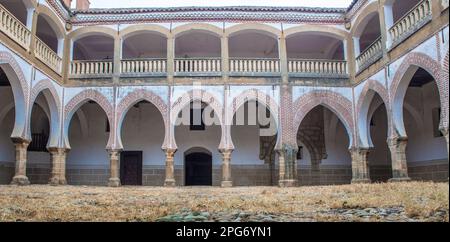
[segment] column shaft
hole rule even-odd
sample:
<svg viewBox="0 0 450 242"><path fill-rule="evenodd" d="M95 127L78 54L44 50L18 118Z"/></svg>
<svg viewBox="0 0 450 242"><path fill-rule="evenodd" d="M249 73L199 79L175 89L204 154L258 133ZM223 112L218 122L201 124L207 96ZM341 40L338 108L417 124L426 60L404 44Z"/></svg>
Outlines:
<svg viewBox="0 0 450 242"><path fill-rule="evenodd" d="M369 168L368 159L369 149L359 148L354 148L350 150L352 159L352 183L369 183L371 182L370 177L370 172Z"/></svg>
<svg viewBox="0 0 450 242"><path fill-rule="evenodd" d="M406 158L406 154L407 138L405 137L394 137L396 138L392 138L388 139L388 144L391 154L393 178L389 180L393 182L400 181L409 181L411 180L408 175L407 162Z"/></svg>
<svg viewBox="0 0 450 242"><path fill-rule="evenodd" d="M165 179L164 186L169 187L174 187L176 183L175 181L174 172L174 155L176 151L176 149L167 149L165 150L166 156L166 175Z"/></svg>
<svg viewBox="0 0 450 242"><path fill-rule="evenodd" d="M30 142L31 141L20 139L13 139L14 145L15 145L16 155L15 174L12 180L11 184L14 185L29 185L30 183L28 178L26 175L27 150L27 149Z"/></svg>
<svg viewBox="0 0 450 242"><path fill-rule="evenodd" d="M232 187L231 168L231 154L233 150L229 149L225 149L220 151L222 155L223 160L222 165L222 179L221 186L224 187Z"/></svg>
<svg viewBox="0 0 450 242"><path fill-rule="evenodd" d="M111 150L109 151L110 159L110 176L108 184L108 186L113 187L118 187L121 185L120 182L119 172L120 170L120 151L118 150Z"/></svg>
<svg viewBox="0 0 450 242"><path fill-rule="evenodd" d="M49 148L49 151L51 155L52 162L52 166L51 177L49 181L50 186L51 185L66 185L67 183L65 174L66 166L66 155L68 151L67 149L63 148Z"/></svg>

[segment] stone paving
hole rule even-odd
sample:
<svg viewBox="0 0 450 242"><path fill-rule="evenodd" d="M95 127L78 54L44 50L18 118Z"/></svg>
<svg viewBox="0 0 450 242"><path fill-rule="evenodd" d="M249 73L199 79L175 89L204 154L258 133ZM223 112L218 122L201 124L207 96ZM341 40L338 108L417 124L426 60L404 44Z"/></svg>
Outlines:
<svg viewBox="0 0 450 242"><path fill-rule="evenodd" d="M389 183L385 184L326 186L288 188L266 187L237 187L233 188L195 187L166 188L160 187L121 187L117 188L77 186L55 186L35 185L22 187L18 186L0 186L0 221L148 221L171 222L202 222L206 221L229 222L274 222L297 221L303 222L324 221L403 221L407 222L424 221L435 221L448 222L449 206L449 183L439 183L411 182L409 183Z"/></svg>

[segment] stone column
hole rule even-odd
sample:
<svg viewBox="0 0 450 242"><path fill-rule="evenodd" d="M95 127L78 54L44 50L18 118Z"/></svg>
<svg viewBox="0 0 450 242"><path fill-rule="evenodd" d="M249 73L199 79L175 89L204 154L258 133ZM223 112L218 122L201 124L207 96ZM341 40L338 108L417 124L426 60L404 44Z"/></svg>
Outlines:
<svg viewBox="0 0 450 242"><path fill-rule="evenodd" d="M121 68L122 48L122 39L118 36L117 35L114 39L114 48L113 67L113 82L117 84L118 83L120 82Z"/></svg>
<svg viewBox="0 0 450 242"><path fill-rule="evenodd" d="M279 157L279 186L282 187L293 187L297 185L296 170L296 155L297 149L294 148L289 146L283 145L282 149L277 150Z"/></svg>
<svg viewBox="0 0 450 242"><path fill-rule="evenodd" d="M448 154L449 156L449 128L447 127L443 127L441 128L440 129L440 130L444 137L446 141Z"/></svg>
<svg viewBox="0 0 450 242"><path fill-rule="evenodd" d="M114 150L109 150L110 160L110 176L108 184L108 186L113 187L118 187L121 185L120 180L119 174L120 168L120 150L118 150L112 149Z"/></svg>
<svg viewBox="0 0 450 242"><path fill-rule="evenodd" d="M222 155L223 162L222 163L222 178L221 187L232 187L231 170L231 155L233 151L232 149L222 149L224 150L220 150L220 151Z"/></svg>
<svg viewBox="0 0 450 242"><path fill-rule="evenodd" d="M350 151L352 159L352 183L369 183L371 182L370 178L370 174L368 160L369 149L367 148L352 148Z"/></svg>
<svg viewBox="0 0 450 242"><path fill-rule="evenodd" d="M174 187L176 183L175 181L174 172L174 154L176 153L176 149L173 149L169 148L165 150L166 158L166 174L165 179L164 186L169 187Z"/></svg>
<svg viewBox="0 0 450 242"><path fill-rule="evenodd" d="M63 148L50 148L48 149L51 155L52 162L52 166L51 177L49 181L49 184L54 186L61 185L66 185L67 183L65 174L66 166L66 158L67 152L70 150Z"/></svg>
<svg viewBox="0 0 450 242"><path fill-rule="evenodd" d="M35 48L35 45L37 29L38 14L37 11L33 11L31 26L31 32L30 45L29 52L34 59L35 56L34 52Z"/></svg>
<svg viewBox="0 0 450 242"><path fill-rule="evenodd" d="M282 77L282 81L285 83L287 83L289 78L288 59L287 54L287 50L286 39L283 33L280 37L278 42L279 46L279 50L280 66L281 73Z"/></svg>
<svg viewBox="0 0 450 242"><path fill-rule="evenodd" d="M229 73L229 51L228 40L228 36L222 36L221 41L221 50L222 68L222 76L225 81L229 80L228 79Z"/></svg>
<svg viewBox="0 0 450 242"><path fill-rule="evenodd" d="M29 185L30 183L28 178L26 175L27 150L30 141L22 139L13 139L14 145L15 145L16 155L15 174L12 180L11 184L14 185Z"/></svg>
<svg viewBox="0 0 450 242"><path fill-rule="evenodd" d="M388 139L388 144L391 154L393 176L394 177L388 181L394 182L409 181L411 180L408 175L406 155L407 137L396 137Z"/></svg>
<svg viewBox="0 0 450 242"><path fill-rule="evenodd" d="M174 61L175 57L175 40L173 36L168 36L167 41L167 66L166 64L167 71L167 75L169 80L172 80L174 75L175 69L175 65Z"/></svg>

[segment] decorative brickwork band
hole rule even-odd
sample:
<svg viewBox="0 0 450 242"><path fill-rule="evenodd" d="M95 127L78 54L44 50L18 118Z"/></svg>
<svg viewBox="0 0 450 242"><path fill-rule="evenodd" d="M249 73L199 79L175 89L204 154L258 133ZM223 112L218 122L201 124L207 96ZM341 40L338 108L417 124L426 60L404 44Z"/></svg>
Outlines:
<svg viewBox="0 0 450 242"><path fill-rule="evenodd" d="M113 187L118 187L121 185L120 180L119 174L120 166L120 150L109 150L110 160L110 176L108 184L108 186Z"/></svg>
<svg viewBox="0 0 450 242"><path fill-rule="evenodd" d="M296 166L297 168L296 159L297 150L295 147L288 145L282 145L282 148L278 150L277 151L279 155L279 186L282 187L293 187L297 185L297 171Z"/></svg>
<svg viewBox="0 0 450 242"><path fill-rule="evenodd" d="M232 187L231 170L231 155L233 151L232 149L222 149L224 150L220 150L220 151L222 155L223 162L222 163L222 179L221 186L224 187Z"/></svg>
<svg viewBox="0 0 450 242"><path fill-rule="evenodd" d="M392 163L393 178L389 180L393 182L402 181L409 181L411 180L408 175L407 163L406 156L406 149L408 140L407 137L396 137L388 139L388 145L390 150Z"/></svg>
<svg viewBox="0 0 450 242"><path fill-rule="evenodd" d="M49 181L49 184L54 186L61 185L66 185L67 183L65 174L66 172L66 158L67 152L70 150L63 148L50 148L48 149L51 155L52 162L52 166L51 177Z"/></svg>
<svg viewBox="0 0 450 242"><path fill-rule="evenodd" d="M26 175L27 150L30 141L21 139L13 139L13 142L15 146L16 154L15 174L12 180L11 184L14 185L29 185L30 183L28 178Z"/></svg>
<svg viewBox="0 0 450 242"><path fill-rule="evenodd" d="M167 149L165 150L166 158L165 164L166 168L166 174L165 179L164 186L169 187L174 187L176 183L175 181L174 174L174 154L175 154L177 150L175 149Z"/></svg>
<svg viewBox="0 0 450 242"><path fill-rule="evenodd" d="M352 148L350 151L352 159L352 183L369 183L371 182L370 178L370 174L368 160L368 156L370 151L369 149L359 148Z"/></svg>

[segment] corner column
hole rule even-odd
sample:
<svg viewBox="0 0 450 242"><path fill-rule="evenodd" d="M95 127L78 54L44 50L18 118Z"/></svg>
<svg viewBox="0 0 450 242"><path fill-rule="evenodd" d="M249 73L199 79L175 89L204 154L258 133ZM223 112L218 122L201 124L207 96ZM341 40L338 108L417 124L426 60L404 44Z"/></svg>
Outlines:
<svg viewBox="0 0 450 242"><path fill-rule="evenodd" d="M222 178L221 187L232 187L231 168L231 155L233 151L233 149L222 149L224 150L220 150L220 152L222 155L223 162L222 163Z"/></svg>
<svg viewBox="0 0 450 242"><path fill-rule="evenodd" d="M177 151L178 150L169 148L165 150L166 158L165 164L166 168L166 175L165 179L164 186L169 187L174 187L176 184L174 174L174 155Z"/></svg>
<svg viewBox="0 0 450 242"><path fill-rule="evenodd" d="M281 149L277 150L279 157L279 186L282 187L293 187L297 186L296 171L296 157L297 149L294 149L296 148L284 145Z"/></svg>
<svg viewBox="0 0 450 242"><path fill-rule="evenodd" d="M111 149L113 150L109 150L110 160L110 176L108 184L109 187L118 187L121 185L120 180L119 174L120 168L120 154L121 150Z"/></svg>
<svg viewBox="0 0 450 242"><path fill-rule="evenodd" d="M16 154L15 174L12 180L11 185L29 185L30 183L28 178L26 175L27 150L27 149L30 143L30 141L23 139L13 139L13 142L15 146Z"/></svg>
<svg viewBox="0 0 450 242"><path fill-rule="evenodd" d="M222 72L222 76L225 81L225 83L228 79L229 75L229 55L228 36L222 36L221 39L221 46Z"/></svg>
<svg viewBox="0 0 450 242"><path fill-rule="evenodd" d="M407 137L394 137L388 139L388 144L391 154L392 166L393 178L388 181L392 182L398 182L409 181L411 180L408 175L406 155Z"/></svg>
<svg viewBox="0 0 450 242"><path fill-rule="evenodd" d="M49 181L49 184L54 186L61 185L65 185L67 184L66 175L65 177L66 167L66 157L69 150L70 149L60 148L50 148L48 149L51 155L52 162L52 166L51 177Z"/></svg>
<svg viewBox="0 0 450 242"><path fill-rule="evenodd" d="M440 130L444 137L446 141L447 147L447 153L449 156L449 128L447 127L444 127L440 128Z"/></svg>
<svg viewBox="0 0 450 242"><path fill-rule="evenodd" d="M370 173L368 161L368 157L370 150L367 148L357 148L355 147L350 150L351 155L352 159L352 183L369 183L371 182L370 177Z"/></svg>

